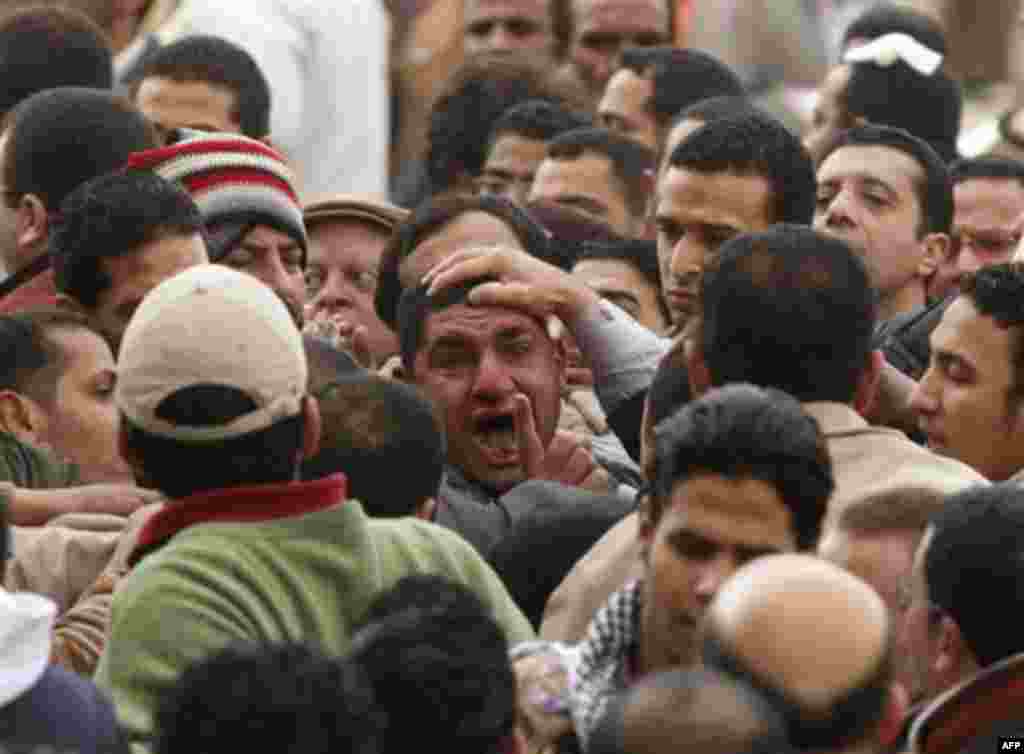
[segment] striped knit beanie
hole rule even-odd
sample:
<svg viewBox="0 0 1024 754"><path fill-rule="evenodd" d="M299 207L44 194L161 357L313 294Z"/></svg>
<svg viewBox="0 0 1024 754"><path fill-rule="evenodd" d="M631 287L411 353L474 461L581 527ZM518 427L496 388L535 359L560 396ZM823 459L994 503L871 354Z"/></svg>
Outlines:
<svg viewBox="0 0 1024 754"><path fill-rule="evenodd" d="M255 225L267 225L292 237L302 247L304 267L307 240L302 211L294 186L294 179L282 156L264 143L237 134L185 131L185 138L171 145L133 154L129 159L127 168L150 170L170 181L180 183L189 193L199 208L206 228L210 260L215 263L228 254Z"/></svg>

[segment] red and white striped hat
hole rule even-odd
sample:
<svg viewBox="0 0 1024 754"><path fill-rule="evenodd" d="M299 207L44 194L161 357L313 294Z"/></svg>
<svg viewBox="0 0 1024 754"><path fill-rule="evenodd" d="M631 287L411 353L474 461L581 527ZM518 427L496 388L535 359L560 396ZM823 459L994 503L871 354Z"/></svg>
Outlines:
<svg viewBox="0 0 1024 754"><path fill-rule="evenodd" d="M306 250L307 237L293 176L281 155L262 142L237 134L188 132L187 138L168 146L136 153L130 156L127 167L131 169L148 169L168 180L180 183L189 193L199 208L210 237L210 261L219 261L241 238L241 230L259 224L266 224L294 238Z"/></svg>

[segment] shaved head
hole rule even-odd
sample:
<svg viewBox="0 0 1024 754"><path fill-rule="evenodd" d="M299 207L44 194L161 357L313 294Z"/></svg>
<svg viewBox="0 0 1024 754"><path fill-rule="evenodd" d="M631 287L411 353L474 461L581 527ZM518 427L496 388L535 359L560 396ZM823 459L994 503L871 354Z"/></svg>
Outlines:
<svg viewBox="0 0 1024 754"><path fill-rule="evenodd" d="M709 666L737 674L776 698L787 711L791 739L798 748L832 749L874 734L888 709L890 677L891 632L888 609L874 589L857 577L828 562L804 554L761 557L738 571L720 591L709 609L705 658Z"/></svg>

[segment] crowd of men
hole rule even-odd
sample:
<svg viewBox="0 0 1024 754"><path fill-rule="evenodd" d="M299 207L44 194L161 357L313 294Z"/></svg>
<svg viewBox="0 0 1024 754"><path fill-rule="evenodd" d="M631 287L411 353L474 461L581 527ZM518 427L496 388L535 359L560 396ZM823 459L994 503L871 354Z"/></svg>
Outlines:
<svg viewBox="0 0 1024 754"><path fill-rule="evenodd" d="M391 60L442 0L325 2L144 2L12 3L0 21L0 750L180 754L248 746L296 753L391 754L416 743L461 754L960 754L1024 739L1024 635L1014 621L1024 607L1024 120L1015 105L978 119L976 110L998 78L963 54L957 14L900 3L828 3L773 12L819 25L821 50L787 50L792 72L775 72L777 49L731 58L713 41L711 5L694 0L457 0L459 58L421 116L399 77L387 77L387 25L395 35ZM819 61L813 99L792 96ZM1000 0L977 23L1007 16Z"/></svg>

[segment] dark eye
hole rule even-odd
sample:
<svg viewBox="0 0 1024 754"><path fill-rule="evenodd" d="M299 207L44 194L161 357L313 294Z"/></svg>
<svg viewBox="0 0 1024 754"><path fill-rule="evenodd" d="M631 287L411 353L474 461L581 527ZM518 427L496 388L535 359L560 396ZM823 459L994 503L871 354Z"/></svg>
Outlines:
<svg viewBox="0 0 1024 754"><path fill-rule="evenodd" d="M318 292L322 287L324 283L323 271L318 268L310 268L306 270L305 277L305 283L308 294L312 294Z"/></svg>
<svg viewBox="0 0 1024 754"><path fill-rule="evenodd" d="M470 36L481 37L486 37L490 35L494 25L492 21L481 21L471 24L468 28L468 33Z"/></svg>

